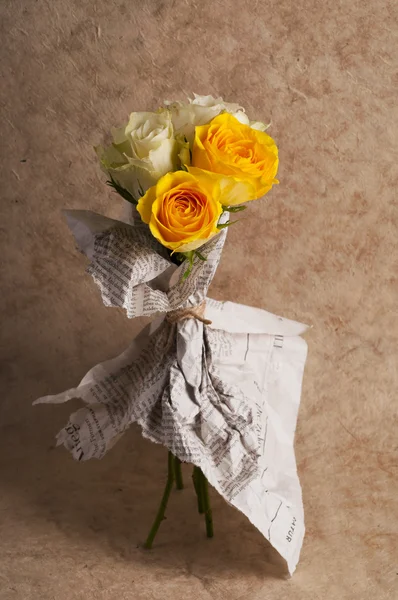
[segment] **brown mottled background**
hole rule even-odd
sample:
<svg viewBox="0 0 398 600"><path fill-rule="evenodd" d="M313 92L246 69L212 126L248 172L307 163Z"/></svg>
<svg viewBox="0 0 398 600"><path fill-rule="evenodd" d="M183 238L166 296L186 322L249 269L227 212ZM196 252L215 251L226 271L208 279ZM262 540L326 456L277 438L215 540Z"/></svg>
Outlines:
<svg viewBox="0 0 398 600"><path fill-rule="evenodd" d="M397 373L398 361L398 216L397 199L398 171L398 6L394 0L272 0L268 1L198 0L1 0L1 18L1 288L0 555L0 600L157 600L187 598L202 600L285 600L391 600L398 597ZM252 118L272 121L271 132L280 146L280 184L263 200L251 205L240 225L232 228L211 295L252 305L314 325L307 337L309 350L296 442L306 513L307 533L298 571L288 580L282 561L244 517L213 495L216 539L208 541L195 510L192 488L173 494L169 515L151 554L140 549L159 499L165 471L165 451L141 439L137 430L131 430L102 462L74 463L67 451L53 449L54 436L71 410L71 406L30 407L35 397L72 387L93 364L120 353L143 323L127 321L123 313L104 307L61 216L61 208L88 208L114 217L118 214L120 202L105 186L92 149L107 130L133 110L155 109L162 99L182 98L192 92L214 94L244 104Z"/></svg>

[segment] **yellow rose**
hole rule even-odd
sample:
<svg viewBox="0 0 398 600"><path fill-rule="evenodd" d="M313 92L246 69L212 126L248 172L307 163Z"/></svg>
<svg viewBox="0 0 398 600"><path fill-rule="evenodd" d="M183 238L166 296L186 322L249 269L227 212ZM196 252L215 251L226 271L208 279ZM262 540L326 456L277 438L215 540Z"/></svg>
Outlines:
<svg viewBox="0 0 398 600"><path fill-rule="evenodd" d="M143 221L149 225L152 235L164 246L174 251L185 252L195 250L219 232L217 224L223 211L221 202L222 192L220 180L197 169L194 175L185 171L170 172L164 176L140 198L137 209Z"/></svg>
<svg viewBox="0 0 398 600"><path fill-rule="evenodd" d="M226 176L240 184L241 191L239 199L235 198L233 202L227 199L231 205L256 199L266 194L277 181L275 177L278 169L278 150L274 140L267 134L240 122L230 114L224 113L214 118L209 124L195 127L195 136L192 154L192 166Z"/></svg>

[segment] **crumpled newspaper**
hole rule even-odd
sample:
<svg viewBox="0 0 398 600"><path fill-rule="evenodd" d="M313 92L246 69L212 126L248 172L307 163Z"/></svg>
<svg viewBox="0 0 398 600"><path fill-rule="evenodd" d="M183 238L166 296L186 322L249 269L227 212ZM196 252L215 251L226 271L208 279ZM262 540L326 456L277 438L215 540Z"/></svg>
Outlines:
<svg viewBox="0 0 398 600"><path fill-rule="evenodd" d="M88 211L66 211L67 220L80 249L90 258L89 272L100 289L105 305L123 307L129 317L159 315L132 342L120 356L97 365L89 371L78 386L57 395L40 398L36 403L62 403L73 398L81 398L86 405L73 414L56 439L79 460L102 458L134 421L140 424L144 437L168 447L182 462L189 462L201 468L209 482L227 501L244 513L285 559L290 573L295 570L304 536L303 506L294 453L294 438L307 345L300 335L308 329L305 325L279 317L260 309L229 302L220 302L207 298L207 291L216 270L226 236L226 229L200 249L207 262L198 260L188 278L184 279L185 265L178 266L170 262L167 252L141 223L133 224L113 220ZM205 317L213 322L210 326L192 318L172 323L165 318L167 312L200 305L206 299Z"/></svg>

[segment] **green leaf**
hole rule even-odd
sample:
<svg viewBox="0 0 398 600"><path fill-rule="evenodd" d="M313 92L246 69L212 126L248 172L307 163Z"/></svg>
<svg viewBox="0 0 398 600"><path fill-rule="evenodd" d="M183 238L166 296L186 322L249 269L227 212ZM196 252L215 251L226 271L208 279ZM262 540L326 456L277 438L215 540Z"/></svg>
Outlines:
<svg viewBox="0 0 398 600"><path fill-rule="evenodd" d="M183 171L188 172L188 171L187 167L183 164L182 163L179 170Z"/></svg>
<svg viewBox="0 0 398 600"><path fill-rule="evenodd" d="M229 221L223 224L217 224L217 228L219 229L223 229L232 225L238 222L239 221Z"/></svg>
<svg viewBox="0 0 398 600"><path fill-rule="evenodd" d="M174 256L178 255L178 260L182 262L187 261L188 265L187 269L184 273L182 279L184 281L186 280L192 271L194 265L195 257L202 261L206 262L208 259L197 250L187 252L183 253L175 253Z"/></svg>
<svg viewBox="0 0 398 600"><path fill-rule="evenodd" d="M189 261L189 264L187 269L184 273L182 280L184 281L187 279L191 272L193 267L195 252L193 251L188 251L190 252L183 253L188 261Z"/></svg>
<svg viewBox="0 0 398 600"><path fill-rule="evenodd" d="M242 211L246 209L248 207L244 205L239 205L241 206L223 206L223 210L224 212L237 213Z"/></svg>
<svg viewBox="0 0 398 600"><path fill-rule="evenodd" d="M206 262L207 260L207 258L202 255L198 250L196 250L194 251L196 256L202 261Z"/></svg>
<svg viewBox="0 0 398 600"><path fill-rule="evenodd" d="M130 192L118 184L114 179L111 174L109 174L110 178L106 183L109 186L123 198L129 202L137 206L138 202L135 198L134 198Z"/></svg>
<svg viewBox="0 0 398 600"><path fill-rule="evenodd" d="M187 270L184 273L182 279L182 281L185 281L187 279L191 272L193 267L193 263L190 263L188 266Z"/></svg>
<svg viewBox="0 0 398 600"><path fill-rule="evenodd" d="M185 254L177 252L172 252L170 249L169 251L170 257L176 265L177 264L182 264L186 259L186 258Z"/></svg>

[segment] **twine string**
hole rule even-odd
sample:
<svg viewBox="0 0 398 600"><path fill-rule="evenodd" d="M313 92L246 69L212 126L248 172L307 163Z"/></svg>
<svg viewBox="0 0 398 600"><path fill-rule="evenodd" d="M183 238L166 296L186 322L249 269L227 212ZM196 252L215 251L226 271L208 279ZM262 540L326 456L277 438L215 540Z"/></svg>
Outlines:
<svg viewBox="0 0 398 600"><path fill-rule="evenodd" d="M206 325L211 325L212 321L205 318L204 317L205 310L206 306L206 302L204 300L200 305L176 310L168 312L166 318L170 323L176 323L182 321L186 319L195 319L201 322Z"/></svg>

